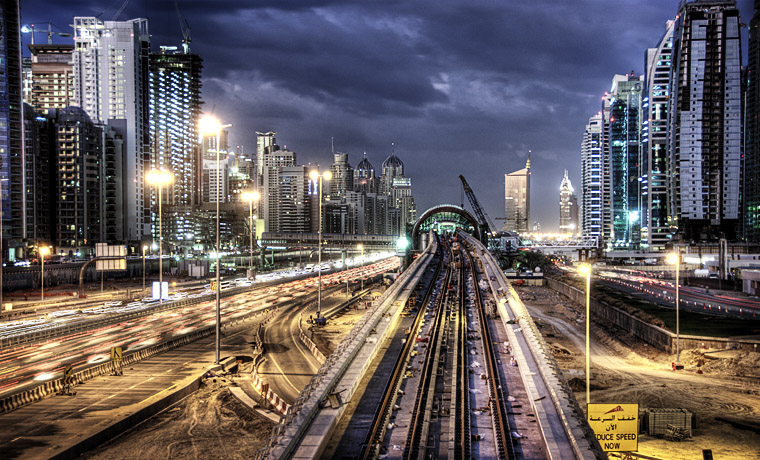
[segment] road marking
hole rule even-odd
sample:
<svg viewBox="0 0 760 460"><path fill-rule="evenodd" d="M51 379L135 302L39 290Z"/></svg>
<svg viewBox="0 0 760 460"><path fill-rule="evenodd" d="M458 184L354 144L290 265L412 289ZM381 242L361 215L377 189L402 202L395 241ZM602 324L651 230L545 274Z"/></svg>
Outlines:
<svg viewBox="0 0 760 460"><path fill-rule="evenodd" d="M285 380L295 391L300 393L301 390L294 385L290 380L282 369L278 364L274 358L270 355L271 360L279 371L282 376Z"/></svg>

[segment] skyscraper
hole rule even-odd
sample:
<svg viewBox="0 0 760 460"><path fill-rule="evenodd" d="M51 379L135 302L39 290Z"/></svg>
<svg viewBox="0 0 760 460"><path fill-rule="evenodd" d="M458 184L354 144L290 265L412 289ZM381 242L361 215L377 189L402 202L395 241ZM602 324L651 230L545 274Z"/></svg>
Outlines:
<svg viewBox="0 0 760 460"><path fill-rule="evenodd" d="M0 80L0 204L2 208L2 219L3 245L10 246L14 244L8 240L23 238L24 179L23 172L23 139L22 134L23 126L20 35L19 18L19 0L1 0L0 5L0 72L3 76Z"/></svg>
<svg viewBox="0 0 760 460"><path fill-rule="evenodd" d="M281 186L282 182L282 167L295 167L297 163L297 157L296 152L285 150L267 150L262 158L263 162L263 182L259 188L261 196L260 201L260 214L265 223L265 231L277 232L281 231L281 214L282 196L283 190Z"/></svg>
<svg viewBox="0 0 760 460"><path fill-rule="evenodd" d="M747 81L746 118L746 133L744 209L745 216L744 225L744 235L747 241L756 243L760 242L760 0L754 0L755 13L749 24L748 77Z"/></svg>
<svg viewBox="0 0 760 460"><path fill-rule="evenodd" d="M503 230L521 233L527 233L529 230L530 214L530 152L524 168L505 175L505 222Z"/></svg>
<svg viewBox="0 0 760 460"><path fill-rule="evenodd" d="M54 165L55 137L51 129L51 122L46 118L38 115L28 104L24 104L24 208L24 222L23 237L32 240L37 246L51 244L53 240L53 232L51 226L53 218L52 214L54 207L53 203L57 196L54 183L50 180L52 167Z"/></svg>
<svg viewBox="0 0 760 460"><path fill-rule="evenodd" d="M671 212L676 220L682 238L686 240L714 240L721 237L735 238L739 220L739 203L741 187L742 125L740 26L738 9L734 0L698 0L691 2L682 2L675 23L673 38L673 61L670 79L670 103L668 117L668 137L670 160L670 194Z"/></svg>
<svg viewBox="0 0 760 460"><path fill-rule="evenodd" d="M163 189L163 218L159 219L157 201L157 188L151 188L151 217L154 240L159 234L158 224L163 223L163 238L173 246L183 243L192 244L185 236L192 233L193 223L190 218L195 206L201 204L201 158L198 128L201 111L201 79L202 59L195 54L167 53L167 48L162 46L162 52L151 54L149 58L149 128L151 159L151 169L163 169L173 172L173 183Z"/></svg>
<svg viewBox="0 0 760 460"><path fill-rule="evenodd" d="M103 153L102 128L93 123L87 113L79 107L71 107L56 111L56 116L53 120L57 145L56 152L56 213L54 217L55 227L55 245L58 249L75 252L87 245L91 246L96 242L103 242L105 235L103 208Z"/></svg>
<svg viewBox="0 0 760 460"><path fill-rule="evenodd" d="M345 198L346 192L353 190L354 184L354 171L348 161L348 153L334 153L333 156L334 161L330 168L332 174L332 178L329 186L331 197Z"/></svg>
<svg viewBox="0 0 760 460"><path fill-rule="evenodd" d="M605 103L609 105L609 109L602 112L609 117L604 125L607 129L605 144L609 150L604 154L609 165L609 178L610 190L608 194L611 205L612 230L610 242L617 248L638 248L640 243L641 188L640 129L640 109L642 89L642 77L632 73L625 75L615 75Z"/></svg>
<svg viewBox="0 0 760 460"><path fill-rule="evenodd" d="M644 91L642 101L642 128L641 132L642 144L642 176L641 187L642 199L641 220L642 246L654 250L664 250L666 244L671 238L668 207L668 151L667 138L668 122L667 117L670 94L670 85L669 78L672 60L672 46L674 21L667 21L666 30L656 48L647 49L645 60Z"/></svg>
<svg viewBox="0 0 760 460"><path fill-rule="evenodd" d="M276 143L276 132L271 131L269 132L256 132L257 136L256 169L256 186L261 188L263 184L263 180L265 156L268 153L279 149Z"/></svg>
<svg viewBox="0 0 760 460"><path fill-rule="evenodd" d="M417 218L416 204L411 190L412 186L411 178L405 176L404 164L395 154L395 149L393 149L391 155L383 162L382 167L381 185L382 193L389 197L389 201L387 206L389 210L397 209L387 219L388 227L385 233L397 235L405 234L407 224L413 224Z"/></svg>
<svg viewBox="0 0 760 460"><path fill-rule="evenodd" d="M124 189L121 211L124 215L121 239L132 241L139 240L150 233L150 195L146 190L144 175L150 164L148 126L148 59L150 43L147 19L135 19L127 21L103 21L95 17L74 17L74 34L75 48L73 52L74 80L74 100L79 107L83 108L95 124L109 124L123 135L124 151L123 165L120 170L125 177L123 181Z"/></svg>
<svg viewBox="0 0 760 460"><path fill-rule="evenodd" d="M578 229L578 206L577 199L574 192L574 189L568 176L568 172L566 169L560 187L560 210L559 227L560 233L571 235L577 234Z"/></svg>
<svg viewBox="0 0 760 460"><path fill-rule="evenodd" d="M309 188L309 169L305 166L284 166L279 168L279 194L280 198L278 219L280 232L304 232L308 231L310 227ZM323 183L323 187L328 184Z"/></svg>
<svg viewBox="0 0 760 460"><path fill-rule="evenodd" d="M376 177L374 168L370 161L367 158L366 152L364 152L363 158L357 165L354 171L354 190L356 191L370 193L375 193L379 190L378 180Z"/></svg>
<svg viewBox="0 0 760 460"><path fill-rule="evenodd" d="M35 44L28 47L31 53L31 96L27 102L38 112L45 115L48 109L62 109L70 106L74 99L74 79L72 63L72 57L73 45L59 44Z"/></svg>
<svg viewBox="0 0 760 460"><path fill-rule="evenodd" d="M603 233L603 123L602 113L601 112L591 117L585 129L581 146L581 159L582 163L581 178L581 211L582 215L581 224L583 236L594 236L602 239Z"/></svg>
<svg viewBox="0 0 760 460"><path fill-rule="evenodd" d="M149 104L149 128L151 147L151 167L173 171L174 182L168 195L166 205L193 205L198 203L198 182L199 172L197 168L199 154L198 133L198 126L201 110L201 77L202 61L199 56L192 54L167 54L163 49L161 54L150 54L149 87L150 91Z"/></svg>

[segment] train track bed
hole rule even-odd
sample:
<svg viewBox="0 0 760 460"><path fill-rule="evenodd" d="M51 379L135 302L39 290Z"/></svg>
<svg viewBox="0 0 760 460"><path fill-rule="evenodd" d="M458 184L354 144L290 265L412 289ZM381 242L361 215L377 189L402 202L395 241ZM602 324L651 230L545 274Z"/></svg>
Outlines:
<svg viewBox="0 0 760 460"><path fill-rule="evenodd" d="M485 347L480 331L481 324L478 312L479 307L474 291L475 287L471 274L467 283L468 291L465 310L467 327L466 344L466 353L469 359L467 372L469 397L470 443L471 457L481 459L494 459L499 457L496 447L494 443L496 436L494 431L493 414L487 379L491 378L485 368L484 357L492 351Z"/></svg>
<svg viewBox="0 0 760 460"><path fill-rule="evenodd" d="M486 321L491 333L491 341L497 365L498 376L501 383L500 393L506 412L506 417L509 425L513 451L511 458L520 459L534 459L545 458L546 454L540 428L537 423L531 400L517 366L513 359L514 357L503 322L488 314ZM494 305L496 301L485 283L481 282L481 295L484 302ZM469 329L476 330L477 322ZM478 446L473 442L473 450ZM487 388L482 391L487 394Z"/></svg>
<svg viewBox="0 0 760 460"><path fill-rule="evenodd" d="M388 459L399 459L404 458L404 449L408 436L413 417L413 408L418 389L422 380L422 371L428 348L430 343L429 339L433 330L436 308L441 295L442 285L440 280L433 292L430 302L424 306L423 318L418 334L409 338L414 344L393 410L383 441L383 448Z"/></svg>

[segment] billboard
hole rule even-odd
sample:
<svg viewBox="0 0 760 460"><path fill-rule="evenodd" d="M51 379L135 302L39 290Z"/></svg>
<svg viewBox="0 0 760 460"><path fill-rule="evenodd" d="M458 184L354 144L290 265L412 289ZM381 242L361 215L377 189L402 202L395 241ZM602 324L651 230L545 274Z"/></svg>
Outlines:
<svg viewBox="0 0 760 460"><path fill-rule="evenodd" d="M95 260L97 271L105 271L126 270L126 256L127 252L125 246L111 246L105 243L96 243L96 257L109 257L113 259L99 260Z"/></svg>

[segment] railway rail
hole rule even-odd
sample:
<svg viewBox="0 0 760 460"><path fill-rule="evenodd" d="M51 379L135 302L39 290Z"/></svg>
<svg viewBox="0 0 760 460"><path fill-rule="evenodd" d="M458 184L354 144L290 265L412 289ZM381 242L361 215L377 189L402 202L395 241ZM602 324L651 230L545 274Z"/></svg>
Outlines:
<svg viewBox="0 0 760 460"><path fill-rule="evenodd" d="M482 243L461 233L451 240L436 238L370 311L367 325L360 323L339 348L351 353L351 362L331 356L320 371L330 381L315 379L316 388L303 390L302 408L288 414L265 449L258 452L257 459L321 458L327 449L333 457L392 460L441 458L454 459L489 458L507 459L548 458L555 460L597 460L604 457L579 407L524 306ZM385 369L364 382L372 391L367 393L357 390L367 368ZM427 286L419 304L408 302L423 286ZM370 340L364 332L371 323L377 328ZM328 400L327 395L343 394L343 400ZM375 322L381 313L386 321ZM330 361L335 361L335 369L330 369Z"/></svg>

